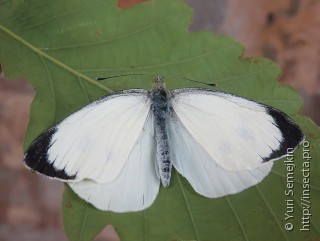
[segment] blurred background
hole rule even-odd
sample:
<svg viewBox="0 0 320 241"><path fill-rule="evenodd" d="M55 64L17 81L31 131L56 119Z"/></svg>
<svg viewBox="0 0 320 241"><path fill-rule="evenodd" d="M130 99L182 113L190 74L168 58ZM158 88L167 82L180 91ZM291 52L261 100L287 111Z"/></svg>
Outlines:
<svg viewBox="0 0 320 241"><path fill-rule="evenodd" d="M302 113L311 117L316 123L320 124L320 44L320 0L279 0L275 1L265 0L185 0L194 10L193 22L190 27L190 31L207 30L220 34L232 36L245 46L245 56L266 56L279 64L283 71L280 81L293 87L299 92L304 103ZM44 178L29 171L22 164L23 154L22 145L24 134L28 121L29 108L35 93L32 87L24 80L7 81L1 73L0 78L0 214L0 241L14 241L18 240L27 241L66 241L67 239L62 228L61 219L60 204L63 188L62 183ZM118 240L110 225L97 237L95 241L113 241Z"/></svg>

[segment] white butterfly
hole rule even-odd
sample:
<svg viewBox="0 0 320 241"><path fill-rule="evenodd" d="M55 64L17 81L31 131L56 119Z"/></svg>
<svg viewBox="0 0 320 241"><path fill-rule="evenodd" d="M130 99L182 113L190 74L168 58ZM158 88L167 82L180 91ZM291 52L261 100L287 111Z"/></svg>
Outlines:
<svg viewBox="0 0 320 241"><path fill-rule="evenodd" d="M42 174L68 182L69 186L82 198L99 209L117 212L126 212L144 210L153 203L159 191L160 181L165 188L169 186L172 166L189 181L196 192L208 198L214 198L237 193L260 182L270 171L274 161L286 155L288 148L296 148L304 139L304 135L299 127L284 113L274 108L230 94L214 90L190 88L167 91L161 77L156 77L151 91L136 89L125 90L112 94L93 102L46 131L33 141L25 156L24 163L33 170Z"/></svg>

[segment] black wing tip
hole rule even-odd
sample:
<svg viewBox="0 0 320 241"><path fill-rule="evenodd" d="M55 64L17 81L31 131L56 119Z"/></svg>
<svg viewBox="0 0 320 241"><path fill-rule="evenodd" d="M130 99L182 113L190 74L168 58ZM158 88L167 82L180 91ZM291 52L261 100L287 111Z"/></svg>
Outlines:
<svg viewBox="0 0 320 241"><path fill-rule="evenodd" d="M301 129L291 118L281 111L274 108L269 107L268 109L267 107L267 112L274 120L276 125L279 129L283 135L283 139L280 145L279 149L278 149L271 153L269 157L264 157L262 162L266 162L271 160L275 160L287 155L290 151L294 150L305 140L305 136L302 130Z"/></svg>
<svg viewBox="0 0 320 241"><path fill-rule="evenodd" d="M49 177L64 180L72 180L76 179L76 175L70 175L66 173L65 169L59 170L54 167L53 162L49 160L48 155L48 150L52 144L51 143L52 136L56 131L56 127L52 127L43 133L37 138L33 141L26 153L23 161L26 166L33 171Z"/></svg>
<svg viewBox="0 0 320 241"><path fill-rule="evenodd" d="M60 170L56 169L53 165L53 163L50 163L48 159L43 159L43 158L39 160L38 164L34 165L33 164L37 159L33 157L29 157L27 153L23 161L26 167L32 171L39 174L55 179L58 179L64 181L71 181L76 179L77 175L69 175L65 170L65 169Z"/></svg>

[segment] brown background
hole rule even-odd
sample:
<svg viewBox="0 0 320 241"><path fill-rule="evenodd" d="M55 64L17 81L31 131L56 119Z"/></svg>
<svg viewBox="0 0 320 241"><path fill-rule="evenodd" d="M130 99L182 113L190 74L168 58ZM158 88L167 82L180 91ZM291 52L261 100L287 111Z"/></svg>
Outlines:
<svg viewBox="0 0 320 241"><path fill-rule="evenodd" d="M202 29L213 31L220 34L227 34L233 36L244 45L246 49L245 56L266 56L279 63L283 70L281 81L290 85L297 89L302 97L305 104L303 112L311 117L319 124L320 120L319 108L320 98L320 47L319 43L320 37L320 0L279 0L275 1L265 0L185 0L188 4L194 8L194 21L190 27L191 31ZM63 188L61 183L38 176L25 169L21 161L23 157L22 144L25 129L27 125L29 107L35 93L31 86L23 80L5 81L2 74L0 80L0 216L0 241L14 241L18 240L29 241L63 241L67 240L61 226L60 207L61 196ZM96 240L117 240L109 227L100 234Z"/></svg>

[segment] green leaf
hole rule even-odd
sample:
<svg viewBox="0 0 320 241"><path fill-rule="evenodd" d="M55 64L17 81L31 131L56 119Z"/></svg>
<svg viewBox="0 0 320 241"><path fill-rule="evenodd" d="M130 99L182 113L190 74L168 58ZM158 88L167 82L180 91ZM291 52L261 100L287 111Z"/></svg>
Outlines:
<svg viewBox="0 0 320 241"><path fill-rule="evenodd" d="M187 31L191 18L191 10L179 0L153 0L124 10L117 8L115 1L70 0L66 1L44 1L1 0L0 5L0 58L2 67L7 78L24 77L33 85L37 93L31 108L30 121L25 140L25 149L37 135L44 130L90 102L117 89L132 88L151 88L152 76L134 76L109 79L98 83L94 78L132 73L143 73L155 75L181 76L217 84L217 89L229 92L262 102L280 109L292 116L307 134L310 147L301 148L295 153L294 196L285 196L288 171L283 161L278 161L271 173L262 183L238 194L216 199L208 199L196 194L186 180L174 171L170 187L166 189L162 188L154 204L148 209L141 212L120 214L99 211L79 198L67 186L64 192L62 208L65 230L70 240L92 240L106 224L113 224L122 241L131 240L161 241L168 240L248 240L316 240L320 235L320 206L315 204L320 204L319 129L307 118L297 115L301 105L298 95L292 90L275 81L280 73L279 67L269 60L262 58L242 59L243 50L240 44L228 37L215 35L208 32L191 33ZM310 198L311 204L310 231L300 231L304 205L301 199L304 190L309 190L303 182L303 156L309 150L312 158L310 162ZM184 87L205 86L180 79L168 77L166 83L169 89ZM294 218L284 221L288 199L294 200ZM285 231L285 224L290 221L295 226L293 231Z"/></svg>

